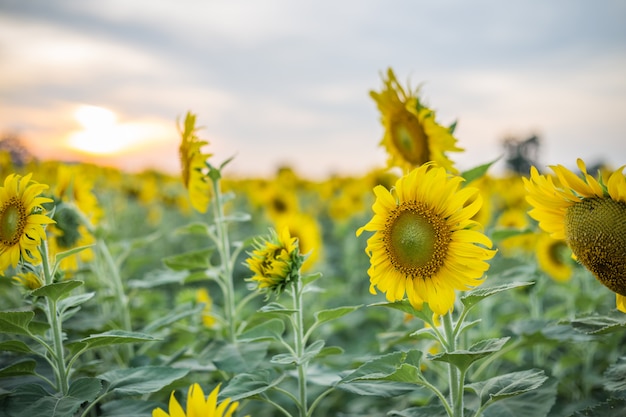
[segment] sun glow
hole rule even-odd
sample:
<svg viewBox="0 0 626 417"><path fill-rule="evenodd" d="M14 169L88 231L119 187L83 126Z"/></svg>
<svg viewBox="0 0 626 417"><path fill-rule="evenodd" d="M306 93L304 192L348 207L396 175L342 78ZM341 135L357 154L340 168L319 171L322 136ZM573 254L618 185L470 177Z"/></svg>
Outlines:
<svg viewBox="0 0 626 417"><path fill-rule="evenodd" d="M67 140L67 145L71 148L86 153L96 155L112 155L122 153L141 146L150 140L146 127L138 123L118 123L116 113L106 108L88 105L81 105L74 113L74 117L83 129L72 133Z"/></svg>

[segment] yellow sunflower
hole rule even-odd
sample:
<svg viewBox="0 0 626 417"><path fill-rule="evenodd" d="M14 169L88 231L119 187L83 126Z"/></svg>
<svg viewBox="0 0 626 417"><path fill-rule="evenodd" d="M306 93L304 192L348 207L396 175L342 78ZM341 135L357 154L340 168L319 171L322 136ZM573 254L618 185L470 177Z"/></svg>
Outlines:
<svg viewBox="0 0 626 417"><path fill-rule="evenodd" d="M537 239L535 251L540 269L557 282L565 282L569 281L573 273L573 269L571 264L571 253L564 240L555 240L545 233L541 233L541 236Z"/></svg>
<svg viewBox="0 0 626 417"><path fill-rule="evenodd" d="M452 135L451 128L446 128L435 121L435 112L421 103L417 91L405 91L399 83L391 67L387 73L387 79L383 79L385 88L380 92L370 91L370 95L376 102L381 115L381 121L385 130L383 139L380 144L385 147L389 155L388 162L389 166L398 166L406 172L429 161L434 161L440 166L453 173L457 172L452 163L444 153L449 152L456 152L464 150L456 146L457 139Z"/></svg>
<svg viewBox="0 0 626 417"><path fill-rule="evenodd" d="M368 271L370 278L370 293L375 294L375 287L385 293L387 300L391 302L403 299L406 294L413 307L420 308L425 301L436 314L443 315L452 309L455 299L455 290L466 290L481 284L484 272L490 267L486 260L493 257L496 251L487 249L492 246L491 240L477 229L480 225L471 219L481 207L482 201L477 189L470 187L461 188L462 178L449 175L444 168L430 162L415 169L398 180L391 192L382 186L374 187L376 199L373 205L374 216L367 224L356 231L358 237L364 230L375 232L368 240L366 250L370 258L371 265Z"/></svg>
<svg viewBox="0 0 626 417"><path fill-rule="evenodd" d="M153 410L152 417L204 417L208 416L217 417L231 417L236 410L239 404L237 401L233 402L228 398L218 404L217 400L220 388L220 384L205 398L204 392L199 384L195 383L189 388L187 397L186 412L174 396L174 390L171 394L169 402L169 414L160 408Z"/></svg>
<svg viewBox="0 0 626 417"><path fill-rule="evenodd" d="M303 272L309 271L318 260L322 250L322 234L320 226L314 216L303 213L293 213L287 215L278 217L275 222L276 226L276 230L288 229L290 236L297 239L298 243L299 252L308 256L301 267Z"/></svg>
<svg viewBox="0 0 626 417"><path fill-rule="evenodd" d="M197 129L195 125L196 121L196 115L188 112L185 119L183 128L179 129L182 139L179 149L179 154L181 163L183 182L189 193L189 197L192 205L197 211L202 213L206 212L210 199L211 186L207 177L204 172L206 168L206 161L212 154L202 154L201 148L209 143L206 141L201 141L196 134Z"/></svg>
<svg viewBox="0 0 626 417"><path fill-rule="evenodd" d="M577 165L581 172L580 177L561 165L551 166L557 178L545 175L540 175L535 167L531 168L530 179L523 179L528 194L527 200L533 208L529 211L529 215L539 222L540 228L547 232L555 239L563 239L571 249L578 261L594 274L601 283L617 294L617 305L620 310L626 312L624 297L626 296L626 178L623 173L624 166L610 174L605 184L604 180L599 181L587 173L586 167L582 159L577 159Z"/></svg>
<svg viewBox="0 0 626 417"><path fill-rule="evenodd" d="M42 240L46 238L44 226L55 222L44 214L43 204L53 200L40 196L41 192L49 187L31 180L32 173L23 177L16 174L11 174L4 180L4 186L0 188L0 271L6 270L9 266L16 267L20 259L35 265L42 262L38 247Z"/></svg>
<svg viewBox="0 0 626 417"><path fill-rule="evenodd" d="M251 271L255 274L250 280L256 282L259 289L268 291L268 296L271 291L279 294L286 288L288 284L293 282L299 278L300 269L304 258L299 251L297 238L291 236L287 227L284 227L278 235L273 229L268 237L255 241L255 248L246 262Z"/></svg>

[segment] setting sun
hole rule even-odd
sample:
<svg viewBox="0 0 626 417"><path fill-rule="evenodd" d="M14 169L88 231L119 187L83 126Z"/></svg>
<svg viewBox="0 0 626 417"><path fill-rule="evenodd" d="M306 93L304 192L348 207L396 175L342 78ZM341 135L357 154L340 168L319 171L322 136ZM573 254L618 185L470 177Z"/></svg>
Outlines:
<svg viewBox="0 0 626 417"><path fill-rule="evenodd" d="M70 134L67 141L67 145L74 150L95 155L112 155L127 152L142 146L154 139L154 127L144 123L119 123L117 116L114 112L106 108L89 105L80 105L74 113L74 117L83 129Z"/></svg>

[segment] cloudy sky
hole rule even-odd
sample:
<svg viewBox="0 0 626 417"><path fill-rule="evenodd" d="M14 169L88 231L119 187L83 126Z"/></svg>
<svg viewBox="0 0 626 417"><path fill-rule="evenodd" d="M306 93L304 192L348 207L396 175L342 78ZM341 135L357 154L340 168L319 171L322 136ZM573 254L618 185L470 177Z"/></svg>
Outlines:
<svg viewBox="0 0 626 417"><path fill-rule="evenodd" d="M400 80L421 86L423 101L437 111L438 121L446 126L458 119L456 135L466 152L451 155L462 170L495 158L504 152L500 141L507 136L524 138L537 133L541 139L541 163L574 166L578 156L590 163L604 161L616 166L626 163L626 7L625 1L529 0L521 2L481 1L362 0L221 0L119 0L97 1L69 0L46 1L0 0L0 133L18 133L38 156L67 159L92 159L134 170L153 167L175 172L178 168L176 120L188 110L195 112L217 163L237 154L229 172L247 175L269 175L281 164L289 164L304 176L324 176L333 173L361 173L385 163L385 151L377 145L383 135L378 112L367 91L382 88L381 74L391 65Z"/></svg>

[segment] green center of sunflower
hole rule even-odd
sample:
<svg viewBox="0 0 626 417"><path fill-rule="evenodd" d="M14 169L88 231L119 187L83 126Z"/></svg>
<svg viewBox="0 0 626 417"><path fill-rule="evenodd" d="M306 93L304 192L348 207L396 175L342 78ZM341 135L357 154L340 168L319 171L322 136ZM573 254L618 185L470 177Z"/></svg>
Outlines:
<svg viewBox="0 0 626 417"><path fill-rule="evenodd" d="M616 201L606 198L587 198L567 208L565 219L565 233L566 239L572 250L580 262L596 276L598 280L615 293L626 296L626 203Z"/></svg>
<svg viewBox="0 0 626 417"><path fill-rule="evenodd" d="M12 197L0 209L0 243L4 246L12 246L18 243L22 235L26 225L27 218L26 209L19 199Z"/></svg>
<svg viewBox="0 0 626 417"><path fill-rule="evenodd" d="M405 110L397 113L392 119L390 131L393 144L404 160L414 165L421 165L429 161L429 153L428 138L421 123L415 115Z"/></svg>
<svg viewBox="0 0 626 417"><path fill-rule="evenodd" d="M384 232L384 239L386 250L391 263L395 268L406 276L415 277L429 277L437 273L444 262L451 235L450 229L445 220L424 204L419 202L404 202L390 213Z"/></svg>

